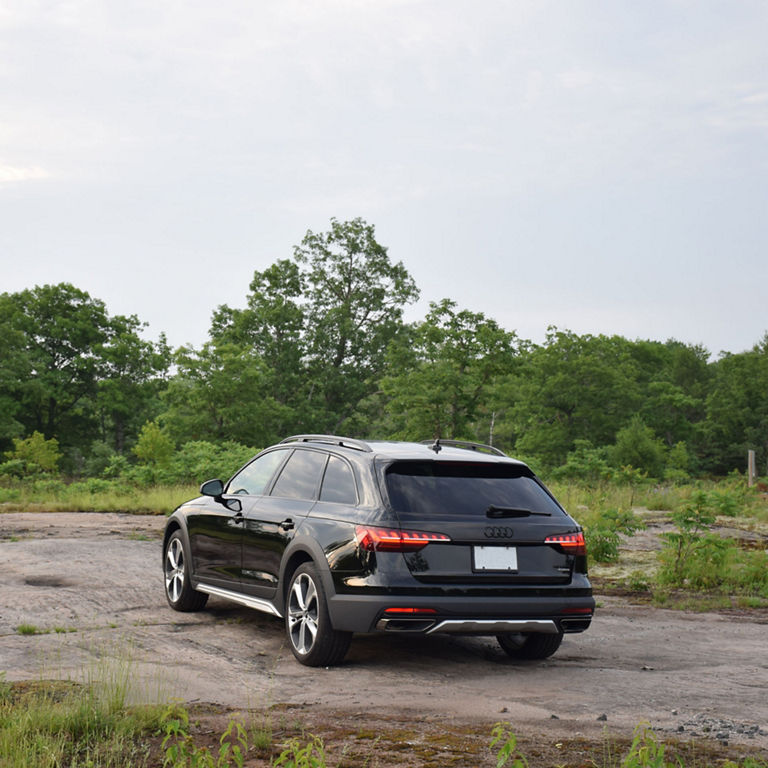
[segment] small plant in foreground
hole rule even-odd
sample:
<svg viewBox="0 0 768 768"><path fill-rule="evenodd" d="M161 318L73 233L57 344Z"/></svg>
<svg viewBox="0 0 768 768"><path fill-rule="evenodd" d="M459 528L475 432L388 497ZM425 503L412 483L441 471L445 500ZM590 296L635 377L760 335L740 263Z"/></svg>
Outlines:
<svg viewBox="0 0 768 768"><path fill-rule="evenodd" d="M528 763L524 756L517 751L517 737L508 726L501 722L497 722L492 729L491 736L490 749L493 750L497 748L496 759L496 767L499 768L509 765L513 768L527 768Z"/></svg>
<svg viewBox="0 0 768 768"><path fill-rule="evenodd" d="M635 730L634 736L629 752L621 763L621 768L672 768L681 767L682 763L678 760L673 762L665 759L666 746L658 740L648 724L640 724Z"/></svg>
<svg viewBox="0 0 768 768"><path fill-rule="evenodd" d="M288 768L327 768L327 762L323 740L319 737L310 735L310 739L304 746L298 738L293 738L287 742L286 747L275 760L273 765Z"/></svg>
<svg viewBox="0 0 768 768"><path fill-rule="evenodd" d="M165 755L163 764L164 768L234 768L243 768L249 747L247 731L242 723L234 719L230 720L226 729L220 739L217 757L205 746L198 747L189 731L189 715L182 706L172 705L166 709L163 718L164 737L161 745Z"/></svg>

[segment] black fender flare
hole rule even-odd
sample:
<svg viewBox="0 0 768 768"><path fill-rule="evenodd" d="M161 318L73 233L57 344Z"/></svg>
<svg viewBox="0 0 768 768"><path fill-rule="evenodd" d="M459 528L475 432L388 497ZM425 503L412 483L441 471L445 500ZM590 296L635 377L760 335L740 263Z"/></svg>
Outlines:
<svg viewBox="0 0 768 768"><path fill-rule="evenodd" d="M335 594L335 590L329 564L325 553L316 540L308 536L304 536L299 532L291 541L286 548L281 561L279 574L278 589L273 602L280 611L284 613L286 595L288 587L288 581L286 577L290 566L298 558L304 562L310 561L314 563L322 580L323 586L326 596L330 597Z"/></svg>

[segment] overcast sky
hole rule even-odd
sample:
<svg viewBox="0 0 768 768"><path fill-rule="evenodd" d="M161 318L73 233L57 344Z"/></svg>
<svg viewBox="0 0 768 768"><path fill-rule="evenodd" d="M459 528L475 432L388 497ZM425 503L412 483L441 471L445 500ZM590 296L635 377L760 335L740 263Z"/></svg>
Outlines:
<svg viewBox="0 0 768 768"><path fill-rule="evenodd" d="M222 303L243 306L253 272L290 255L307 230L325 231L331 218L368 220L394 261L403 261L423 293L407 319L422 318L428 302L449 296L463 308L483 312L522 337L542 341L548 325L590 333L702 343L713 353L749 349L768 329L768 2L760 1L437 0L0 0L0 293L65 280L105 301L111 314L136 314L174 346L205 341L213 308Z"/></svg>

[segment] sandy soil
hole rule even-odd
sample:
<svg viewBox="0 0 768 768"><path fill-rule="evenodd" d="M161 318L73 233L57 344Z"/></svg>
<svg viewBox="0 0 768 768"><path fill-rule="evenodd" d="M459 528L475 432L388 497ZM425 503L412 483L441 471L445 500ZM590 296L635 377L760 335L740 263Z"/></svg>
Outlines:
<svg viewBox="0 0 768 768"><path fill-rule="evenodd" d="M647 721L659 732L758 748L768 756L768 628L764 615L691 614L628 604L619 597L598 597L598 610L592 628L584 634L567 636L558 654L543 663L515 663L489 638L356 637L344 665L330 669L308 669L298 664L284 644L282 621L212 598L203 613L179 614L167 607L162 588L160 540L164 517L113 514L67 513L0 513L0 670L10 680L57 677L81 678L84 670L98 670L104 658L131 665L133 697L140 699L175 698L241 708L283 708L316 715L320 710L329 720L356 728L374 722L449 724L459 730L505 720L520 734L546 734L548 739L599 739L604 729L627 736L638 722ZM16 629L25 623L46 633L22 636Z"/></svg>

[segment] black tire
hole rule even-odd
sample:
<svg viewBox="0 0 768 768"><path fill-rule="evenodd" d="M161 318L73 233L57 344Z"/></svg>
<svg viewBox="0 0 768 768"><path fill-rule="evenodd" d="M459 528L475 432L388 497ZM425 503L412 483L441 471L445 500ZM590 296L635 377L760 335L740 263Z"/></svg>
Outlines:
<svg viewBox="0 0 768 768"><path fill-rule="evenodd" d="M552 634L534 633L512 633L497 635L496 638L503 650L511 657L516 659L535 660L547 658L557 651L563 639L563 633Z"/></svg>
<svg viewBox="0 0 768 768"><path fill-rule="evenodd" d="M172 609L182 612L192 612L200 610L204 607L208 599L208 595L194 590L191 585L190 578L189 559L181 532L177 529L171 535L167 541L163 557L163 565L165 592L167 600Z"/></svg>
<svg viewBox="0 0 768 768"><path fill-rule="evenodd" d="M287 638L292 652L298 661L307 666L331 666L341 662L350 645L352 633L333 630L327 608L327 603L322 582L313 563L307 562L299 566L292 576L289 584L285 607L285 622Z"/></svg>

